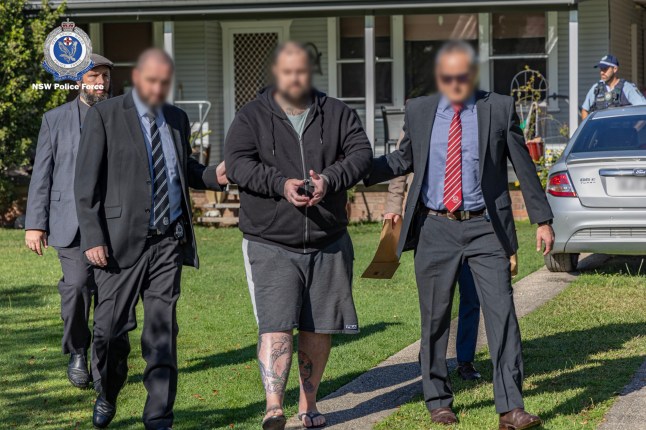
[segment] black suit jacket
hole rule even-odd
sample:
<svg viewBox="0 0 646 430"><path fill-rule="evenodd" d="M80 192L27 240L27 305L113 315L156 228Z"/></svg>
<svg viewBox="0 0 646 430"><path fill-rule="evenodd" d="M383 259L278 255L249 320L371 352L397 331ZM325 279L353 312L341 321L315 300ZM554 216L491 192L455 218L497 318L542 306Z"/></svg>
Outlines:
<svg viewBox="0 0 646 430"><path fill-rule="evenodd" d="M83 127L77 158L74 190L83 251L98 246L109 246L109 266L123 268L131 267L143 253L149 226L152 194L152 188L147 149L132 95L128 93L97 104L88 111ZM215 170L216 166L205 167L192 158L189 141L190 125L185 111L171 105L164 105L163 112L175 144L183 195L182 203L187 239L184 249L184 264L197 267L199 263L191 220L192 216L188 188L219 190Z"/></svg>
<svg viewBox="0 0 646 430"><path fill-rule="evenodd" d="M486 92L477 92L476 98L479 145L479 169L481 186L486 206L494 231L508 255L513 255L518 247L510 195L508 189L507 160L511 161L521 184L521 188L531 223L549 222L553 216L523 137L512 97ZM365 182L369 186L412 172L416 173L409 189L402 232L398 247L398 253L415 248L419 231L419 209L423 206L420 200L420 193L427 169L431 134L440 96L436 94L410 100L406 105L404 135L398 150L374 160L372 170Z"/></svg>

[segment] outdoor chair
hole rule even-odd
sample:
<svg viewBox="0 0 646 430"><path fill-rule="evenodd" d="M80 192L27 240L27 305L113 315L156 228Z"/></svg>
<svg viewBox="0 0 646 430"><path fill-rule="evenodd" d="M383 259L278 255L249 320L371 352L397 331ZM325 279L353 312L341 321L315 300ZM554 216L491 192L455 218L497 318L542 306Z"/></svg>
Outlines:
<svg viewBox="0 0 646 430"><path fill-rule="evenodd" d="M395 148L399 139L400 134L403 128L404 123L405 107L390 107L382 106L381 110L383 118L384 129L385 151L386 154L392 152Z"/></svg>

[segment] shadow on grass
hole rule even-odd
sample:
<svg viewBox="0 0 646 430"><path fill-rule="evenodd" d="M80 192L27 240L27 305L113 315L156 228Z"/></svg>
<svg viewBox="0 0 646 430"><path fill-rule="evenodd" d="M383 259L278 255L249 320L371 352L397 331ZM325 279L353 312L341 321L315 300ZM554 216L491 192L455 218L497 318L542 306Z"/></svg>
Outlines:
<svg viewBox="0 0 646 430"><path fill-rule="evenodd" d="M644 256L616 256L612 257L603 264L597 267L586 268L580 272L583 274L589 274L622 275L646 277L646 255Z"/></svg>
<svg viewBox="0 0 646 430"><path fill-rule="evenodd" d="M71 388L65 376L67 358L61 352L62 323L58 317L58 310L38 312L51 297L45 292L48 290L57 296L55 285L30 285L3 289L0 299L0 402L4 407L0 414L5 417L0 428L12 428L35 422L60 424L60 428L75 428L70 417L70 412L78 410L78 404L87 402L91 409L92 396L87 392Z"/></svg>
<svg viewBox="0 0 646 430"><path fill-rule="evenodd" d="M25 308L34 308L43 305L47 299L47 290L56 291L56 283L49 285L26 285L7 288L3 287L0 296L0 322L6 321L6 316L4 310L22 309Z"/></svg>
<svg viewBox="0 0 646 430"><path fill-rule="evenodd" d="M242 348L213 354L203 357L190 360L190 365L180 368L180 373L198 372L208 368L214 368L245 363L256 359L256 345L252 344ZM356 341L386 330L391 326L400 324L401 323L379 322L362 327L359 333L355 335L338 335L333 337L333 348Z"/></svg>
<svg viewBox="0 0 646 430"><path fill-rule="evenodd" d="M595 358L596 355L623 348L625 344L633 339L644 335L646 328L644 322L628 324L609 324L584 330L563 332L540 338L523 341L523 352L525 359L525 377L534 376L532 387L524 391L524 396L552 394L557 395L563 391L577 392L574 396L559 404L554 408L541 414L541 418L548 420L559 416L579 413L594 405L605 401L616 395L630 379L633 373L643 361L643 357L639 355L614 359L605 359ZM490 360L479 360L479 369L487 369L482 376L491 381ZM467 404L467 408L494 407L493 399L480 402ZM457 381L456 391L468 389L473 386Z"/></svg>

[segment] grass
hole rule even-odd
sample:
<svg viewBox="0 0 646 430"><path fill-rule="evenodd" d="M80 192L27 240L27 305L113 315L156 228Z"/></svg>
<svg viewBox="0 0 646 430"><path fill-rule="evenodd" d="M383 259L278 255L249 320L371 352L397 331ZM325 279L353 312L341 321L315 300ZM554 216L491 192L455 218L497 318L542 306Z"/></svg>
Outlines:
<svg viewBox="0 0 646 430"><path fill-rule="evenodd" d="M596 429L618 394L646 357L646 276L639 270L641 261L637 259L617 259L594 272L582 274L558 297L521 320L526 379L524 384L526 408L546 420L544 429ZM491 382L468 384L454 378L455 401L454 406L461 423L453 429L466 430L496 429L497 425ZM418 398L379 424L377 430L447 429L432 425L422 399ZM477 354L478 368L483 370L484 381L491 381L491 367L487 351Z"/></svg>
<svg viewBox="0 0 646 430"><path fill-rule="evenodd" d="M178 305L179 333L178 357L180 369L178 393L175 409L177 427L183 429L257 429L264 410L263 392L255 360L256 328L246 284L241 252L241 236L237 229L201 229L197 231L202 268L198 271L188 268L184 272L181 298ZM37 257L24 247L22 231L0 230L0 407L0 428L57 430L90 428L94 391L73 389L65 378L66 358L60 352L61 321L59 315L59 298L56 286L61 273L55 251L50 249L44 257ZM321 396L330 393L417 339L419 335L419 316L411 253L404 256L400 270L391 281L362 280L359 276L372 257L379 237L379 224L365 224L350 227L356 251L354 296L360 319L361 334L354 336L336 336L330 360L320 391ZM146 395L142 380L144 366L139 347L140 330L131 333L130 377L119 398L117 416L111 428L138 429ZM540 267L543 259L534 252L534 229L527 223L519 223L521 277ZM287 413L294 414L297 410L297 368L293 367L286 399ZM140 304L137 314L141 322L142 313Z"/></svg>

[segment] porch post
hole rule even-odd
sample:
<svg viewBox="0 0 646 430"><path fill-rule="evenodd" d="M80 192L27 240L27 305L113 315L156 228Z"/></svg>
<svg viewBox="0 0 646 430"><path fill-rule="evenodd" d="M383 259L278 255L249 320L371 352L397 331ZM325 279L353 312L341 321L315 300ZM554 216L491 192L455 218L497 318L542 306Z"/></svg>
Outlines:
<svg viewBox="0 0 646 430"><path fill-rule="evenodd" d="M365 40L365 128L366 132L374 153L375 146L375 58L375 20L373 15L365 16L364 36Z"/></svg>
<svg viewBox="0 0 646 430"><path fill-rule="evenodd" d="M578 126L579 120L579 100L578 95L579 91L578 70L578 11L574 9L569 12L569 133L571 137Z"/></svg>
<svg viewBox="0 0 646 430"><path fill-rule="evenodd" d="M96 53L104 54L103 49L103 23L89 23L89 35L92 42L92 46L93 52L98 52Z"/></svg>
<svg viewBox="0 0 646 430"><path fill-rule="evenodd" d="M163 48L174 60L174 22L170 21L165 21L163 25ZM173 103L174 99L174 85L172 85L168 101L169 103Z"/></svg>
<svg viewBox="0 0 646 430"><path fill-rule="evenodd" d="M479 88L485 91L491 91L490 39L490 13L478 13L478 53L480 65L479 74L480 72L480 77Z"/></svg>

